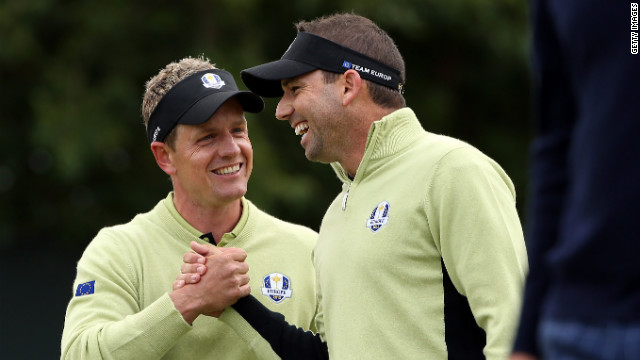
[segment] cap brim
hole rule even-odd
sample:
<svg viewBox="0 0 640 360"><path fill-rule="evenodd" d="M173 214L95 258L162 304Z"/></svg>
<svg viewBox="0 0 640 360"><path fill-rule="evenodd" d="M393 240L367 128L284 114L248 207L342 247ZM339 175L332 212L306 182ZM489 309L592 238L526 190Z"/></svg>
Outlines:
<svg viewBox="0 0 640 360"><path fill-rule="evenodd" d="M213 93L199 101L193 106L179 119L178 123L190 125L195 125L203 123L209 120L222 105L228 100L233 97L238 99L244 111L254 113L260 113L264 108L264 101L257 95L251 92L245 91L230 91L226 92Z"/></svg>
<svg viewBox="0 0 640 360"><path fill-rule="evenodd" d="M241 78L247 88L258 95L265 97L279 97L283 95L283 91L281 85L281 80L291 78L305 74L318 69L318 67L293 60L285 59L275 61L253 67L241 71Z"/></svg>

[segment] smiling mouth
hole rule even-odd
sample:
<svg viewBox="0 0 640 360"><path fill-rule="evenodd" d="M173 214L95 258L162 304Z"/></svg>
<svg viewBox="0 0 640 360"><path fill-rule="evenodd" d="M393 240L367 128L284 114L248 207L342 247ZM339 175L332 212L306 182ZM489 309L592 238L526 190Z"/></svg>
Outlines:
<svg viewBox="0 0 640 360"><path fill-rule="evenodd" d="M295 134L298 135L303 135L308 132L309 126L307 122L301 122L295 126Z"/></svg>
<svg viewBox="0 0 640 360"><path fill-rule="evenodd" d="M220 168L213 170L213 174L214 173L218 175L227 175L231 174L236 173L240 170L241 166L241 164L236 164L234 165Z"/></svg>

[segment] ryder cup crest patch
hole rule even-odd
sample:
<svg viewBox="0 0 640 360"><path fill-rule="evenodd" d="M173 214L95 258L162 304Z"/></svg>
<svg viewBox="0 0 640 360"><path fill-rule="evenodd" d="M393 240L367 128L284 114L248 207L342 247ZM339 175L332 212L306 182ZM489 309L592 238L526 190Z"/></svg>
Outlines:
<svg viewBox="0 0 640 360"><path fill-rule="evenodd" d="M225 85L225 83L217 74L209 73L205 73L201 78L204 87L208 88L219 89L223 86Z"/></svg>
<svg viewBox="0 0 640 360"><path fill-rule="evenodd" d="M389 204L387 201L383 201L377 205L372 212L370 216L367 220L366 225L371 231L376 232L388 223L389 219L388 212L389 214Z"/></svg>
<svg viewBox="0 0 640 360"><path fill-rule="evenodd" d="M267 296L276 303L279 303L292 296L291 282L288 277L280 273L271 273L263 278L262 286L261 290L263 295Z"/></svg>

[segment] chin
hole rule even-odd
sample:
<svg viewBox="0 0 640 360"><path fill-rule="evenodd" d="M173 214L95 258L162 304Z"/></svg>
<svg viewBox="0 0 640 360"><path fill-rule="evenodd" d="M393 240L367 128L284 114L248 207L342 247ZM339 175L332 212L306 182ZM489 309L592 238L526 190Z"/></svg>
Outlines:
<svg viewBox="0 0 640 360"><path fill-rule="evenodd" d="M222 198L223 197L231 201L239 199L244 196L245 196L247 191L247 187L245 185L244 187L240 187L236 189L230 189L229 191L225 191L224 194L220 194Z"/></svg>
<svg viewBox="0 0 640 360"><path fill-rule="evenodd" d="M326 159L321 155L323 154L319 154L316 152L312 152L306 151L305 153L305 157L310 161L318 163L328 164L333 162Z"/></svg>

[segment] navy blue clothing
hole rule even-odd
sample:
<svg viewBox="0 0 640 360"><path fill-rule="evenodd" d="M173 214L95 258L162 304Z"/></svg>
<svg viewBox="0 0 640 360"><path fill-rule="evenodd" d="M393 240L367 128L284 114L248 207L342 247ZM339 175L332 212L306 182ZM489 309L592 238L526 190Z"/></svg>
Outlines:
<svg viewBox="0 0 640 360"><path fill-rule="evenodd" d="M514 349L539 355L537 336L539 322L543 319L567 320L596 325L640 323L640 149L637 144L640 140L640 55L631 54L631 3L623 0L532 0L533 50L532 64L537 133L532 148L530 219L526 237L530 268L526 285L522 317Z"/></svg>
<svg viewBox="0 0 640 360"><path fill-rule="evenodd" d="M640 324L610 324L606 326L592 326L587 324L546 320L541 323L539 336L542 350L545 360L593 360L597 359L614 360L633 360L640 359Z"/></svg>

